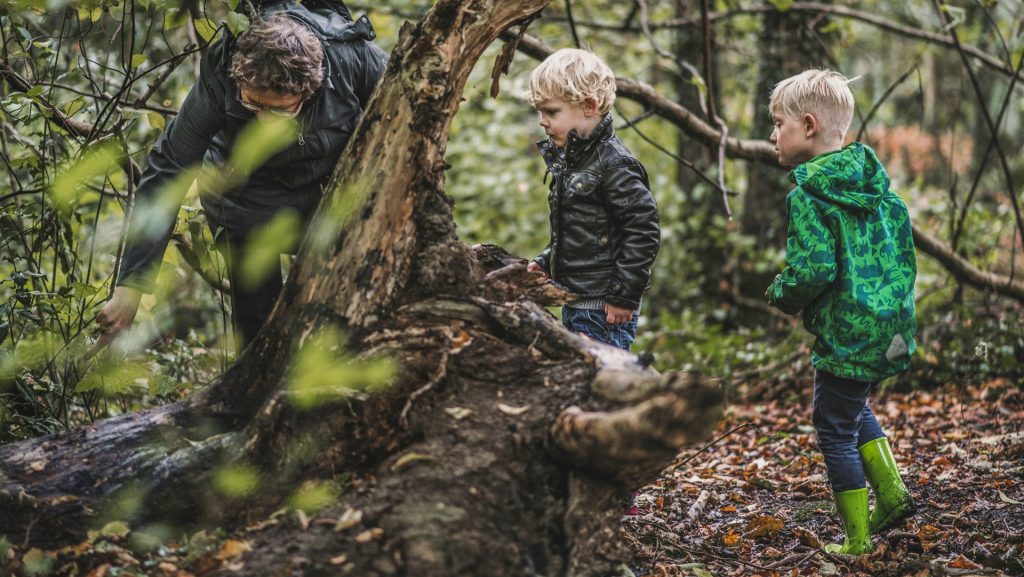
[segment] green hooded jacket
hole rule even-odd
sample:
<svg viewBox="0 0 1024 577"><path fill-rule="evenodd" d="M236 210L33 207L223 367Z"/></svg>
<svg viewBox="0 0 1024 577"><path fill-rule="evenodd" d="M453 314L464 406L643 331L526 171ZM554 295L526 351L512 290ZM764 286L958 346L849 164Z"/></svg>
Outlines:
<svg viewBox="0 0 1024 577"><path fill-rule="evenodd" d="M788 227L786 265L765 293L772 304L790 315L802 310L804 327L816 337L811 359L815 368L841 377L873 383L906 369L916 348L914 337L916 330L914 292L916 261L908 210L901 198L890 190L888 176L872 149L856 141L840 150L818 156L798 166L789 175L796 187L787 195Z"/></svg>

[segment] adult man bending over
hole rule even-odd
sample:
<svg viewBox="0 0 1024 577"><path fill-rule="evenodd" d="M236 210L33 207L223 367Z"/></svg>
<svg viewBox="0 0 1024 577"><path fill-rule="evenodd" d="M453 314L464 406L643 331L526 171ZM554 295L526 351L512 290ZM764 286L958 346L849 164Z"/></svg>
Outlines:
<svg viewBox="0 0 1024 577"><path fill-rule="evenodd" d="M232 292L232 311L239 351L251 341L271 312L283 282L279 265L257 281L240 275L241 265L254 248L251 234L283 211L295 211L305 229L346 144L383 71L386 54L372 42L376 36L366 16L354 21L342 3L333 1L328 8L311 8L290 0L263 6L261 17L236 39L229 35L209 48L201 63L200 74L177 115L157 141L148 158L148 165L137 188L135 205L130 216L126 245L113 296L96 319L104 332L99 341L101 347L132 324L142 295L151 291L186 190L181 186L164 189L178 174L202 161L216 166L225 163L242 128L252 120L265 121L277 115L296 119L300 131L296 141L255 169L244 183L226 191L215 191L199 182L202 203L212 231L218 231L218 249L225 255Z"/></svg>

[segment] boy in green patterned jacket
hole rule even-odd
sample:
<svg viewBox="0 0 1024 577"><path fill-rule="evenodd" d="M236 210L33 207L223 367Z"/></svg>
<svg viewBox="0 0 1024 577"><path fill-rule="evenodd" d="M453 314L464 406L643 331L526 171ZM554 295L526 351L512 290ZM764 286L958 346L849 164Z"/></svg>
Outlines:
<svg viewBox="0 0 1024 577"><path fill-rule="evenodd" d="M903 201L889 189L890 179L871 148L858 142L842 146L853 115L854 100L845 76L829 70L809 70L780 82L771 93L770 109L775 127L771 137L781 164L794 167L789 177L796 187L787 195L788 227L786 266L765 292L770 303L790 315L803 310L803 326L816 337L811 357L815 368L813 420L837 508L845 530L844 543L827 545L828 552L861 554L873 551L870 535L896 525L915 512L912 499L902 480L889 444L867 402L870 391L882 379L907 369L916 347L914 289L916 262L908 211ZM875 494L875 505L869 516L867 480Z"/></svg>

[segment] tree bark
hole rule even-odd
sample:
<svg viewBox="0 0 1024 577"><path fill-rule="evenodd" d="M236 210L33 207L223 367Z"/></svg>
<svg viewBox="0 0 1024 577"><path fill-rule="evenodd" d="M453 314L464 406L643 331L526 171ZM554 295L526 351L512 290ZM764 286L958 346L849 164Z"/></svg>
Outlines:
<svg viewBox="0 0 1024 577"><path fill-rule="evenodd" d="M634 356L570 333L540 305L566 302L567 293L525 272L526 263L493 247L468 247L458 242L444 185L444 154L450 122L458 108L467 75L485 48L501 31L538 13L548 0L439 0L418 25L405 25L382 80L350 142L276 306L264 329L221 378L187 401L113 419L64 434L0 447L0 533L37 546L75 542L107 520L121 520L135 529L158 526L171 531L211 524L234 526L269 513L316 485L330 502L299 526L284 522L256 535L241 574L474 575L610 575L623 561L624 548L616 539L622 496L670 464L683 443L703 439L718 420L722 398L716 384L696 376L658 375ZM365 388L368 371L361 363L385 356L398 366L387 387ZM223 478L227 470L248 470L244 491L226 491ZM302 366L316 358L314 389L302 389ZM299 402L304 392L319 398L312 406ZM346 335L343 343L323 338L335 331Z"/></svg>

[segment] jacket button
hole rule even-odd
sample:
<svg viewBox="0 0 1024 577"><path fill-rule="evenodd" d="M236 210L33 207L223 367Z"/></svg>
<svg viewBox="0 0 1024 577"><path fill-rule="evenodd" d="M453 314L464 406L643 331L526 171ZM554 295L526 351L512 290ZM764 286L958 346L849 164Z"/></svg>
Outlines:
<svg viewBox="0 0 1024 577"><path fill-rule="evenodd" d="M608 238L606 237L601 237L599 240L600 245L605 246L608 244Z"/></svg>
<svg viewBox="0 0 1024 577"><path fill-rule="evenodd" d="M577 183L576 185L576 189L581 189L583 188L583 184L581 183Z"/></svg>

